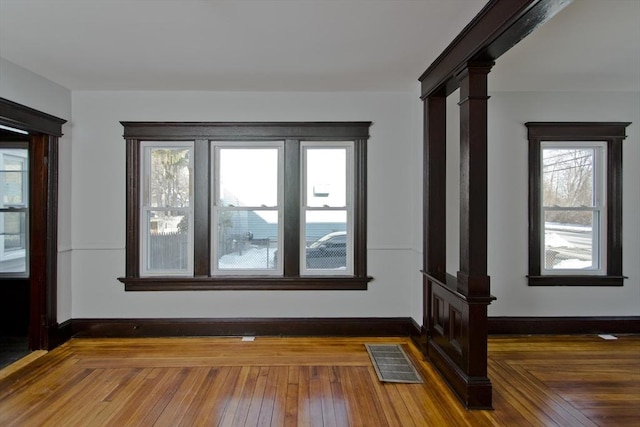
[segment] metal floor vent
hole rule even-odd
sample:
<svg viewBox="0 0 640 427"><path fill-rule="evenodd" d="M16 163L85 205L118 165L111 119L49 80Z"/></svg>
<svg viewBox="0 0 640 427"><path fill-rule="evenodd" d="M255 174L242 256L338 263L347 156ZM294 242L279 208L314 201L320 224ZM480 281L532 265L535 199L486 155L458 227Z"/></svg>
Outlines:
<svg viewBox="0 0 640 427"><path fill-rule="evenodd" d="M409 383L424 383L416 369L410 361L400 345L386 344L365 344L377 374L380 381L386 382Z"/></svg>

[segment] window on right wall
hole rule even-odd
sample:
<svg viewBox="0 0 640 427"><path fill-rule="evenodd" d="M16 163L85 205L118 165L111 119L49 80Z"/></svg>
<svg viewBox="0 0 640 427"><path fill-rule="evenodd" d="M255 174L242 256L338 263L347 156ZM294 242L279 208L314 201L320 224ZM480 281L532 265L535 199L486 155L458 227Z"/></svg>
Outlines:
<svg viewBox="0 0 640 427"><path fill-rule="evenodd" d="M530 286L623 286L624 277L622 271L622 142L625 137L625 129L631 123L611 122L527 122L529 145L529 270L528 281Z"/></svg>

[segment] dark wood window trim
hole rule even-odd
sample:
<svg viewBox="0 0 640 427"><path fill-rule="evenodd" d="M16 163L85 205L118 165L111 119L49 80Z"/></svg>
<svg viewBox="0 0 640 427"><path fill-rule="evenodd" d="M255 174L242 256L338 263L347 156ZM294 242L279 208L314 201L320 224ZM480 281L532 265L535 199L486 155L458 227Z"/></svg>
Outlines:
<svg viewBox="0 0 640 427"><path fill-rule="evenodd" d="M531 122L524 124L528 127L529 150L529 269L528 282L530 286L622 286L625 278L622 273L622 142L625 137L625 129L631 123L615 122ZM606 275L541 275L541 265L540 252L542 248L540 224L541 220L541 145L542 141L605 141L607 149L606 184L607 212Z"/></svg>
<svg viewBox="0 0 640 427"><path fill-rule="evenodd" d="M127 157L126 178L126 275L117 279L125 284L126 291L231 290L366 290L371 277L367 276L366 255L366 148L371 122L147 122L120 122L123 126ZM210 147L209 141L272 141L285 141L285 159L284 220L284 276L210 276L210 175L209 171ZM354 199L354 272L353 276L299 276L299 243L300 177L299 147L300 141L355 141L354 187L356 192ZM194 202L195 239L194 244L194 277L140 277L140 171L141 165L140 142L155 141L195 141L194 180L196 188Z"/></svg>

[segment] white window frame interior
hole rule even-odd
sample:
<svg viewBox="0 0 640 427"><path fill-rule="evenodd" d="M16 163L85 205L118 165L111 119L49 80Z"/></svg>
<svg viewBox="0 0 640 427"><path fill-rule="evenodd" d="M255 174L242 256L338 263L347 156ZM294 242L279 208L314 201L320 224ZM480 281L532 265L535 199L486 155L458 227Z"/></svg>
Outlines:
<svg viewBox="0 0 640 427"><path fill-rule="evenodd" d="M17 160L22 163L23 180L22 185L22 198L23 202L19 205L14 204L6 206L4 204L4 184L0 190L0 212L5 213L24 213L24 223L25 237L24 248L10 249L5 249L4 240L4 224L0 224L0 237L2 241L0 244L0 262L10 261L21 258L25 258L25 270L13 272L10 271L0 272L0 277L29 277L29 205L28 201L29 177L29 160L28 142L17 142L15 143L3 143L0 148L4 149L19 150L24 150L27 156L23 157L16 154L2 154L0 157L0 170L5 171L5 157L10 157Z"/></svg>
<svg viewBox="0 0 640 427"><path fill-rule="evenodd" d="M355 167L354 150L355 145L354 141L300 141L301 152L300 181L301 200L300 215L300 276L352 276L354 269L354 226L353 222L354 202L354 188L355 182L354 171ZM307 268L306 259L306 214L310 211L343 211L347 211L347 243L346 252L347 262L346 269L315 269ZM333 149L343 147L346 151L346 206L326 207L309 207L307 199L307 149Z"/></svg>
<svg viewBox="0 0 640 427"><path fill-rule="evenodd" d="M217 253L219 246L219 234L216 229L216 219L223 211L268 211L277 210L278 223L277 228L277 243L278 251L282 254L284 250L283 246L284 238L283 234L284 229L284 141L211 141L211 159L210 164L212 181L210 190L212 203L210 222L211 241L210 260L211 276L283 276L283 256L278 256L276 268L254 269L249 268L227 269L220 269L217 260ZM220 203L221 197L219 193L220 169L220 150L225 148L238 149L277 149L277 175L277 206L248 206L236 207L224 206Z"/></svg>
<svg viewBox="0 0 640 427"><path fill-rule="evenodd" d="M607 155L607 141L540 141L540 174L540 207L541 211L540 220L540 243L541 275L607 275L607 261L607 202L606 197L607 173L606 169ZM547 207L543 205L544 179L544 149L592 149L594 154L593 181L593 206L577 207ZM592 259L597 263L597 267L581 269L545 269L545 234L546 228L545 223L546 211L565 210L588 211L593 212L592 239L594 238Z"/></svg>
<svg viewBox="0 0 640 427"><path fill-rule="evenodd" d="M194 191L193 187L194 179L193 171L194 153L194 141L140 141L141 161L140 181L142 188L140 195L140 244L141 248L140 263L140 277L165 276L193 276L194 270ZM190 153L189 176L189 207L150 207L150 199L151 181L149 175L151 168L150 150L155 148L174 149L188 149ZM185 213L188 217L187 269L167 269L163 270L157 269L152 270L148 268L149 247L147 238L149 230L149 223L147 219L150 211L180 211Z"/></svg>

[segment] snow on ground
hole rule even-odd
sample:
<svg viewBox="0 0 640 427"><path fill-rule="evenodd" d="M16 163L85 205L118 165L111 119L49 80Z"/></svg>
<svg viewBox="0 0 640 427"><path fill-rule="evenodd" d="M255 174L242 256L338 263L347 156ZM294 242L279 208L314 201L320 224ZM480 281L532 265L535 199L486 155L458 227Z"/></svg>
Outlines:
<svg viewBox="0 0 640 427"><path fill-rule="evenodd" d="M588 260L587 261L583 260L575 259L568 259L559 262L553 266L553 269L586 269L592 267L592 262Z"/></svg>
<svg viewBox="0 0 640 427"><path fill-rule="evenodd" d="M218 269L267 269L274 265L274 248L261 248L251 247L249 249L224 255L218 260Z"/></svg>
<svg viewBox="0 0 640 427"><path fill-rule="evenodd" d="M545 247L555 247L570 248L575 246L564 238L555 233L545 233Z"/></svg>

